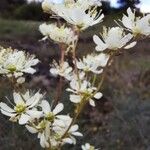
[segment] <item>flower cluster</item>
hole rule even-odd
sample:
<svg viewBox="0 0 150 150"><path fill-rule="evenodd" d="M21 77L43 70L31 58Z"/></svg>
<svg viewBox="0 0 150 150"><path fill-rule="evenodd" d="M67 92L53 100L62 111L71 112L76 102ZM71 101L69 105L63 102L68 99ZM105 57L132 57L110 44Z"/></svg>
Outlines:
<svg viewBox="0 0 150 150"><path fill-rule="evenodd" d="M52 12L58 16L62 17L65 20L70 24L74 25L80 29L80 30L84 30L90 26L92 26L102 21L102 20L104 16L105 15L101 14L101 11L97 11L97 6L99 6L102 4L97 0L86 0L68 1L63 2L65 3L58 4L60 3L55 3L51 1L47 0L44 0L43 5L42 3L43 9L44 11L48 12ZM90 6L95 6L94 8Z"/></svg>
<svg viewBox="0 0 150 150"><path fill-rule="evenodd" d="M98 0L75 0L77 1L71 0L64 0L63 4L60 0L60 2L56 2L49 0L44 0L42 4L42 7L45 12L51 13L51 12L60 16L62 16L59 14L61 14L63 10L71 9L74 8L81 9L85 11L89 9L93 6L98 7L96 6L101 6L101 2Z"/></svg>
<svg viewBox="0 0 150 150"><path fill-rule="evenodd" d="M75 44L73 43L77 40L77 36L74 33L71 28L68 28L63 25L60 27L59 27L55 24L51 24L47 25L45 22L44 24L40 25L39 29L41 33L45 36L43 39L50 38L54 41L57 42L66 44L70 46L70 45Z"/></svg>
<svg viewBox="0 0 150 150"><path fill-rule="evenodd" d="M58 75L67 79L68 80L70 80L72 75L72 70L73 70L71 66L69 66L68 62L62 62L64 63L59 65L54 61L52 65L52 69L51 67L50 72L53 76L58 76Z"/></svg>
<svg viewBox="0 0 150 150"><path fill-rule="evenodd" d="M94 98L98 100L102 97L102 93L101 92L97 92L97 88L92 86L90 82L82 79L74 78L73 78L70 83L70 88L67 89L67 91L73 93L70 96L70 101L74 103L85 103L89 101L89 102L91 106L95 106L95 103L93 99Z"/></svg>
<svg viewBox="0 0 150 150"><path fill-rule="evenodd" d="M35 66L38 62L39 64L39 60L34 58L36 57L33 55L26 54L24 51L12 50L14 49L8 48L6 49L2 47L0 47L0 73L1 75L5 75L9 77L19 78L19 77L23 76L24 73L33 74L37 71L31 66Z"/></svg>
<svg viewBox="0 0 150 150"><path fill-rule="evenodd" d="M96 74L99 74L103 72L103 69L101 68L105 67L109 59L109 55L101 53L102 54L94 55L95 54L87 55L85 58L84 56L82 61L80 58L78 62L77 60L77 68L84 71L85 72L92 72Z"/></svg>
<svg viewBox="0 0 150 150"><path fill-rule="evenodd" d="M28 121L33 119L34 118L39 118L42 114L42 112L37 110L37 106L43 96L38 92L33 95L28 91L24 94L22 94L14 92L13 95L14 103L16 104L13 104L13 108L9 107L9 106L2 102L0 104L1 111L4 115L9 116L11 121L17 121L22 125L27 123Z"/></svg>
<svg viewBox="0 0 150 150"><path fill-rule="evenodd" d="M76 130L78 130L78 125L76 124L72 125L67 134L63 137L68 127L72 121L72 118L68 115L59 115L59 114L63 109L64 107L62 103L59 103L53 110L49 103L45 100L43 95L38 92L36 93L30 92L32 91L28 91L23 94L14 92L13 95L14 104L10 103L14 107L12 108L10 107L6 104L2 102L0 103L0 107L1 113L9 117L10 117L10 121L17 122L21 125L25 125L25 126L29 132L35 134L36 132L39 139L40 139L40 143L43 148L49 148L51 144L51 147L56 147L61 144L62 146L66 143L75 144L76 142L76 138L75 140L74 136L82 136L82 134Z"/></svg>

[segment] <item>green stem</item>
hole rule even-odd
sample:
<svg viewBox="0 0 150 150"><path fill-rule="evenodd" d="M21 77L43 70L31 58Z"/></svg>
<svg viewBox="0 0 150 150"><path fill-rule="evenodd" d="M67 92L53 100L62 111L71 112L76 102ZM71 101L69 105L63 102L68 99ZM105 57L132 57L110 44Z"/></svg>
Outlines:
<svg viewBox="0 0 150 150"><path fill-rule="evenodd" d="M92 86L94 86L97 78L97 74L94 74L92 84Z"/></svg>
<svg viewBox="0 0 150 150"><path fill-rule="evenodd" d="M85 106L81 103L80 103L77 108L77 112L73 119L72 120L69 126L61 138L61 139L65 138L68 132L72 126L76 121L82 110L82 108Z"/></svg>
<svg viewBox="0 0 150 150"><path fill-rule="evenodd" d="M109 64L112 60L114 55L110 56L110 57L103 71L101 80L97 88L97 91L95 93L100 90L102 86L106 76L108 65L109 67Z"/></svg>

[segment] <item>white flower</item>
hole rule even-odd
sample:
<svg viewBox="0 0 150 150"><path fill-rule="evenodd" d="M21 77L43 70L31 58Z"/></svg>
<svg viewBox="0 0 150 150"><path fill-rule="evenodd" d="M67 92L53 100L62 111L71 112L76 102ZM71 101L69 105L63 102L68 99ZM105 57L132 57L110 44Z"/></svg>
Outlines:
<svg viewBox="0 0 150 150"><path fill-rule="evenodd" d="M42 111L38 111L36 108L37 105L43 97L43 95L38 92L33 95L34 94L29 93L29 91L28 91L24 94L22 94L14 92L13 95L15 105L12 104L14 108L9 107L8 105L2 102L0 104L1 113L7 116L9 116L11 121L18 121L20 122L18 123L22 125L25 124L29 121L36 118L40 118L42 114Z"/></svg>
<svg viewBox="0 0 150 150"><path fill-rule="evenodd" d="M93 99L91 98L94 98L98 100L99 99L102 97L102 93L100 92L96 92L97 88L96 87L92 87L90 83L91 82L89 82L85 80L78 81L78 79L72 79L70 83L70 88L67 89L67 91L74 93L70 95L70 101L74 103L79 103L83 101L85 101L83 102L89 101L90 105L94 107L95 105L95 103Z"/></svg>
<svg viewBox="0 0 150 150"><path fill-rule="evenodd" d="M45 100L43 100L40 105L42 108L44 115L45 119L52 123L54 123L55 127L56 125L60 126L62 125L63 127L64 123L63 121L66 119L68 119L69 116L65 115L57 115L64 109L64 105L61 103L57 104L53 110L51 108L50 104Z"/></svg>
<svg viewBox="0 0 150 150"><path fill-rule="evenodd" d="M64 143L72 144L76 144L76 139L73 137L76 136L82 137L84 135L76 130L80 129L78 128L80 127L76 124L72 126L71 127L68 132L67 134L69 135L65 138L63 140Z"/></svg>
<svg viewBox="0 0 150 150"><path fill-rule="evenodd" d="M76 26L81 30L83 30L100 22L101 22L104 16L105 15L101 14L101 11L98 12L97 10L97 6L100 6L100 4L98 1L94 0L93 1L87 0L80 0L76 2L74 1L67 1L62 4L58 4L48 1L50 0L45 0L42 5L44 11L48 12L52 11L53 12L57 15L61 17L67 21L67 22ZM91 6L95 6L93 5L97 5L93 8L91 8Z"/></svg>
<svg viewBox="0 0 150 150"><path fill-rule="evenodd" d="M55 61L53 64L53 68L50 69L50 73L55 76L59 75L60 76L66 78L68 80L70 80L72 72L72 67L69 66L68 62L63 62L63 64L58 65Z"/></svg>
<svg viewBox="0 0 150 150"><path fill-rule="evenodd" d="M124 47L127 46L128 42L130 42L130 41L133 37L133 35L129 33L130 34L125 35L125 34L122 28L117 27L113 27L108 29L106 28L103 29L102 40L96 35L93 36L93 39L94 41L97 45L95 49L98 51L103 51L107 49L114 50L116 50ZM135 43L132 43L132 46L133 46L137 43L133 42ZM130 45L131 45L131 43L129 44ZM128 47L130 48L132 47Z"/></svg>
<svg viewBox="0 0 150 150"><path fill-rule="evenodd" d="M86 143L86 144L81 146L82 150L97 150L99 149L95 149L94 146L93 146L88 143Z"/></svg>
<svg viewBox="0 0 150 150"><path fill-rule="evenodd" d="M64 25L59 27L55 24L50 24L48 25L45 23L39 26L39 28L40 32L46 37L42 38L45 39L49 37L50 38L54 41L56 42L63 43L68 45L72 44L70 45L75 44L73 43L77 40L77 36L74 33L72 29L64 26Z"/></svg>
<svg viewBox="0 0 150 150"><path fill-rule="evenodd" d="M38 133L38 137L40 140L40 145L44 148L49 148L50 144L49 140L50 142L50 122L45 120L42 120L38 125L33 127L29 125L26 125L27 130L31 133L33 134Z"/></svg>
<svg viewBox="0 0 150 150"><path fill-rule="evenodd" d="M101 6L101 2L98 0L75 0L77 1L71 0L64 0L63 2L61 1L56 2L52 0L44 0L42 4L42 7L44 11L50 13L51 11L55 14L57 15L61 12L58 11L62 9L75 8L79 8L84 10L85 11L89 9L93 6L97 6L95 7L99 6L99 7Z"/></svg>
<svg viewBox="0 0 150 150"><path fill-rule="evenodd" d="M50 136L50 127L49 129L50 124L49 123L44 121L45 122L41 122L38 126L38 128L37 126L38 130L42 130L43 131L38 133L38 137L40 140L40 145L44 148L48 148L49 146L49 141L48 143Z"/></svg>
<svg viewBox="0 0 150 150"><path fill-rule="evenodd" d="M77 68L82 70L86 72L89 72L90 71L94 73L98 74L102 73L103 69L101 68L104 67L106 65L109 58L109 55L107 55L102 53L98 55L95 55L95 56L91 54L92 55L87 55L85 58L84 56L82 61L81 58L78 62L77 60Z"/></svg>
<svg viewBox="0 0 150 150"><path fill-rule="evenodd" d="M40 143L43 148L48 148L49 146L54 147L56 147L61 144L62 145L66 143L75 144L76 140L75 140L74 136L82 136L82 134L76 130L78 130L78 125L74 125L68 130L67 134L63 139L61 138L65 133L70 125L72 121L72 119L70 116L66 115L57 115L63 110L63 106L64 107L62 103L60 103L52 110L51 111L51 107L49 104L46 100L43 100L38 106L42 108L43 112L43 114L41 118L38 120L42 120L38 123L34 123L33 121L31 125L30 122L26 127L29 132L33 134L36 133L38 134L38 138L40 139Z"/></svg>
<svg viewBox="0 0 150 150"><path fill-rule="evenodd" d="M21 51L13 50L10 48L8 49L0 49L0 57L2 57L2 59L0 65L0 74L10 76L15 75L13 76L17 78L23 75L23 73L27 73L32 74L36 72L36 70L31 67L34 66L40 61L37 58L36 60L34 55L25 54L25 52Z"/></svg>
<svg viewBox="0 0 150 150"><path fill-rule="evenodd" d="M58 125L54 127L54 130L58 138L59 137L63 137L61 142L62 142L62 144L68 143L69 144L76 144L76 140L74 136L83 136L82 133L81 133L78 131L79 127L77 124L72 125L69 130L68 129L72 121L72 118L68 117L69 118L65 118L64 121L64 125L60 127L59 125L58 127ZM67 129L69 131L66 133ZM65 133L65 137L62 136L64 136Z"/></svg>
<svg viewBox="0 0 150 150"><path fill-rule="evenodd" d="M135 10L133 13L130 7L129 9L128 7L127 11L127 15L124 15L122 19L123 20L120 20L124 26L125 27L135 35L135 36L139 34L146 35L146 36L150 35L150 14L147 15L142 17L136 17L135 14Z"/></svg>
<svg viewBox="0 0 150 150"><path fill-rule="evenodd" d="M104 17L104 15L99 13L99 12L96 11L93 13L89 11L88 13L83 10L84 9L76 8L70 8L72 9L62 10L62 11L60 15L63 19L64 19L69 23L76 26L81 30L84 30L89 27L101 22Z"/></svg>
<svg viewBox="0 0 150 150"><path fill-rule="evenodd" d="M60 142L61 144L60 138L64 132L64 129L66 129L66 123L69 119L69 124L71 119L72 120L68 115L58 115L63 109L64 107L62 103L57 104L53 110L51 108L50 104L45 100L44 100L37 106L42 108L43 114L41 115L40 122L32 122L32 124L29 123L26 127L29 132L35 134L33 133L37 133L40 140L40 145L44 148L48 148L50 145L51 142L51 148L57 146Z"/></svg>

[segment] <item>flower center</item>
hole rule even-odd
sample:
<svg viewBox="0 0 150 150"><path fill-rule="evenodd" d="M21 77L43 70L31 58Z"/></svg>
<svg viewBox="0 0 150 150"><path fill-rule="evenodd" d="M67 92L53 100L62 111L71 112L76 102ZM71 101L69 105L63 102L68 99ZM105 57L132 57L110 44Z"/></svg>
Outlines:
<svg viewBox="0 0 150 150"><path fill-rule="evenodd" d="M42 121L38 124L37 128L39 131L43 131L46 127L46 121L42 120L44 121Z"/></svg>
<svg viewBox="0 0 150 150"><path fill-rule="evenodd" d="M134 30L133 35L136 36L141 33L141 30L137 27L135 27Z"/></svg>
<svg viewBox="0 0 150 150"><path fill-rule="evenodd" d="M62 37L63 35L64 37L64 28L59 28L58 31Z"/></svg>
<svg viewBox="0 0 150 150"><path fill-rule="evenodd" d="M94 147L92 146L91 145L89 150L94 150Z"/></svg>
<svg viewBox="0 0 150 150"><path fill-rule="evenodd" d="M85 97L87 98L91 96L92 94L93 93L89 91L85 91L84 94Z"/></svg>
<svg viewBox="0 0 150 150"><path fill-rule="evenodd" d="M50 113L46 114L46 117L45 117L49 122L53 122L55 118L55 116L52 112L48 112Z"/></svg>
<svg viewBox="0 0 150 150"><path fill-rule="evenodd" d="M25 111L26 107L24 104L17 104L15 107L15 111L18 113L23 113Z"/></svg>
<svg viewBox="0 0 150 150"><path fill-rule="evenodd" d="M9 64L7 67L7 69L11 72L17 71L16 70L16 66L12 64Z"/></svg>
<svg viewBox="0 0 150 150"><path fill-rule="evenodd" d="M54 136L56 140L60 140L61 139L61 135L57 133L54 135Z"/></svg>

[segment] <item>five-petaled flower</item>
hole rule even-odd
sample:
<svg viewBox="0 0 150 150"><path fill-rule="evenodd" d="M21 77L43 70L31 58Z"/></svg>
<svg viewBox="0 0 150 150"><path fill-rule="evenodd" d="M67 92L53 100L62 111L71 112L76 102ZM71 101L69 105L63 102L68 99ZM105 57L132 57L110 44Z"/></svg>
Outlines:
<svg viewBox="0 0 150 150"><path fill-rule="evenodd" d="M103 69L101 68L105 67L109 59L109 55L101 53L102 54L94 55L95 54L87 55L85 58L84 56L82 60L80 59L76 62L77 66L77 68L84 71L85 72L92 72L96 74L99 74L103 72Z"/></svg>
<svg viewBox="0 0 150 150"><path fill-rule="evenodd" d="M122 18L122 20L119 20L127 30L128 30L132 33L133 33L134 36L138 35L142 35L149 36L150 34L150 14L146 15L142 17L136 17L135 12L135 11L133 12L130 7L129 9L128 7L127 11L127 15L124 15Z"/></svg>
<svg viewBox="0 0 150 150"><path fill-rule="evenodd" d="M117 50L123 48L128 49L134 46L135 46L136 42L134 42L130 43L130 42L133 37L133 35L129 33L126 35L123 29L118 27L116 27L108 28L108 29L104 27L103 30L102 39L101 39L96 35L93 36L93 39L96 44L97 45L95 49L97 50L95 51L101 51L99 52L106 50L106 49L113 50Z"/></svg>
<svg viewBox="0 0 150 150"><path fill-rule="evenodd" d="M47 12L55 12L53 13L61 17L67 21L69 23L78 27L78 29L83 30L84 30L89 27L101 22L105 15L101 14L101 10L98 11L97 8L98 4L100 7L101 3L95 0L93 1L86 0L86 1L79 0L75 2L76 1L65 2L62 4L57 4L52 2L48 0L45 0L42 5L44 10ZM94 8L92 7L90 6L94 6Z"/></svg>
<svg viewBox="0 0 150 150"><path fill-rule="evenodd" d="M51 24L47 25L48 24L44 23L43 24L39 26L39 29L41 33L45 36L43 39L44 41L47 38L49 38L53 40L54 42L68 44L66 45L70 46L72 45L72 47L77 39L77 37L72 29L68 27L65 27L65 25L63 25L59 27L55 24Z"/></svg>
<svg viewBox="0 0 150 150"><path fill-rule="evenodd" d="M2 47L0 47L0 58L2 57L1 61L0 62L0 74L5 75L9 76L7 77L15 76L13 77L17 78L21 76L25 73L33 74L37 71L31 66L35 66L38 62L39 64L39 60L34 58L36 57L33 55L26 54L24 51L20 51L11 49L12 48L5 49Z"/></svg>
<svg viewBox="0 0 150 150"><path fill-rule="evenodd" d="M97 92L97 88L92 86L91 83L85 80L80 80L80 81L77 79L72 79L70 83L70 88L67 89L67 91L73 93L70 96L70 101L74 103L79 103L89 101L89 102L91 106L95 106L95 103L93 98L97 99L98 100L102 97L102 93L101 92Z"/></svg>
<svg viewBox="0 0 150 150"><path fill-rule="evenodd" d="M54 61L51 70L50 68L50 73L54 76L58 76L58 75L67 79L68 80L70 80L72 75L72 70L73 70L71 66L70 67L68 62L66 62L66 61L60 64L58 64Z"/></svg>
<svg viewBox="0 0 150 150"><path fill-rule="evenodd" d="M30 120L37 118L40 118L42 114L42 111L38 111L36 108L36 107L43 97L43 95L38 92L34 94L28 91L24 94L22 94L14 92L13 95L14 101L13 108L10 107L6 104L2 102L0 103L0 107L1 113L7 116L9 116L11 121L19 121L19 124L23 125L24 124L25 124Z"/></svg>

